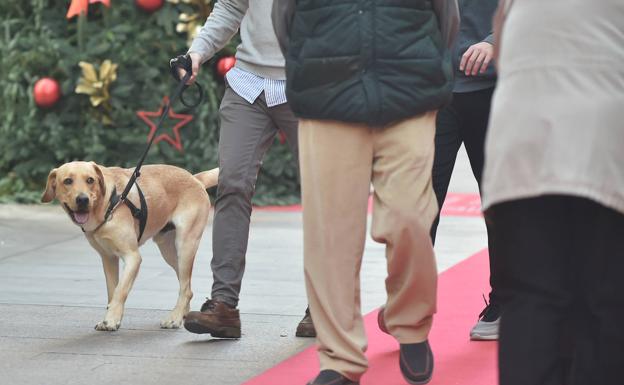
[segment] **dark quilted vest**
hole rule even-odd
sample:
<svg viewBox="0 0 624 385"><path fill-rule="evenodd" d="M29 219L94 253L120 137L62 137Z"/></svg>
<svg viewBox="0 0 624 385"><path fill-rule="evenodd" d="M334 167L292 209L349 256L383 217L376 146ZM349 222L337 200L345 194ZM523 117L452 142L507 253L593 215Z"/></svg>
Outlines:
<svg viewBox="0 0 624 385"><path fill-rule="evenodd" d="M449 101L452 88L452 72L450 55L444 47L436 18L430 0L297 0L297 7L290 34L289 48L286 60L287 82L287 96L291 107L297 116L310 119L335 120L379 126L408 118L430 110L438 109Z"/></svg>

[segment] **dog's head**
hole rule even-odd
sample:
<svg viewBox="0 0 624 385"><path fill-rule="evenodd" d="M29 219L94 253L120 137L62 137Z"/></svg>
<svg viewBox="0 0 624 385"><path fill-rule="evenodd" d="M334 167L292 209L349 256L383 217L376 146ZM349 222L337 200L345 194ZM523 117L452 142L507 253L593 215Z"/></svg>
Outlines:
<svg viewBox="0 0 624 385"><path fill-rule="evenodd" d="M100 168L95 162L80 162L76 161L65 164L52 170L48 176L46 188L41 199L42 202L49 202L56 198L60 201L63 207L75 224L82 225L86 224L90 217L94 216L93 213L94 209L98 207L104 199L106 192L104 177Z"/></svg>

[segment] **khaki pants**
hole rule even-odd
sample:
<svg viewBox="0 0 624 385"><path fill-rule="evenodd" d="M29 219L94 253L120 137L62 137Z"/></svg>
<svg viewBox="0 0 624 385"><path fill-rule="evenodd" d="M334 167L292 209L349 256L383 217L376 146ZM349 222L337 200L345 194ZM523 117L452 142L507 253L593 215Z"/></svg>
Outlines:
<svg viewBox="0 0 624 385"><path fill-rule="evenodd" d="M431 181L431 174L434 151L435 112L429 112L384 128L373 128L363 125L329 121L301 120L299 127L299 144L302 185L304 236L304 261L306 285L312 318L316 327L321 370L333 369L354 380L359 379L368 366L364 353L367 345L360 305L360 270L366 234L368 200L371 181L374 188L374 202L372 236L375 241L386 244L386 252L388 275L386 280L387 300L385 314L386 326L399 343L417 343L427 339L436 305L437 272L429 232L438 209Z"/></svg>

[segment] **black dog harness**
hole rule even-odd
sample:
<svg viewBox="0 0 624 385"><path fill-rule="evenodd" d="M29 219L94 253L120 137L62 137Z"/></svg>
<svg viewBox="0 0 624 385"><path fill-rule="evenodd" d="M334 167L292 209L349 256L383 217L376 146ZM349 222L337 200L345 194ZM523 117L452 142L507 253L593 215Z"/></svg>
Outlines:
<svg viewBox="0 0 624 385"><path fill-rule="evenodd" d="M140 241L146 227L148 212L148 208L144 194L136 181L133 183L136 185L140 203L140 207L136 207L129 199L123 199L123 203L128 207L133 217L139 221L139 234L136 241ZM110 218L110 216L117 206L122 200L120 195L118 194L115 185L111 194L108 207L105 216L105 220L92 231L94 233L106 223ZM82 229L84 233L86 231Z"/></svg>
<svg viewBox="0 0 624 385"><path fill-rule="evenodd" d="M170 100L166 105L156 126L156 130L150 139L146 147L121 195L117 194L116 186L113 188L103 222L98 225L92 232L99 230L105 223L109 221L113 212L120 203L124 203L129 209L133 217L139 221L139 233L137 241L140 241L146 226L148 214L148 207L143 193L137 181L140 176L140 169L154 140L159 129L169 112L171 104L178 98L186 107L193 108L199 105L203 98L203 89L197 82L193 83L198 87L198 96L197 101L193 104L188 104L182 96L183 92L189 87L185 84L190 78L192 74L192 61L188 55L182 55L170 60L170 67L172 76L179 82ZM140 207L136 207L127 197L133 185L136 185L139 197L139 201ZM186 71L184 77L180 78L178 71L180 68Z"/></svg>

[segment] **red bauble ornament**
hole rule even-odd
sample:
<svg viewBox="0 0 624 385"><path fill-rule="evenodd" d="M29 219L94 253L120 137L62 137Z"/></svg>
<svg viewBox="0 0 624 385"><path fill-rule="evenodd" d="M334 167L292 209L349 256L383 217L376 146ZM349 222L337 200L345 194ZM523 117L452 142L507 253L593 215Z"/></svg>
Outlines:
<svg viewBox="0 0 624 385"><path fill-rule="evenodd" d="M136 5L141 9L146 12L151 13L159 9L163 6L164 2L164 0L135 0Z"/></svg>
<svg viewBox="0 0 624 385"><path fill-rule="evenodd" d="M45 108L53 106L60 98L61 94L60 85L56 80L52 78L45 77L36 81L33 90L33 94L35 102L38 106Z"/></svg>
<svg viewBox="0 0 624 385"><path fill-rule="evenodd" d="M234 56L226 56L224 57L223 57L218 60L216 70L217 68L217 73L222 77L224 77L229 70L233 67L234 67L236 60Z"/></svg>

